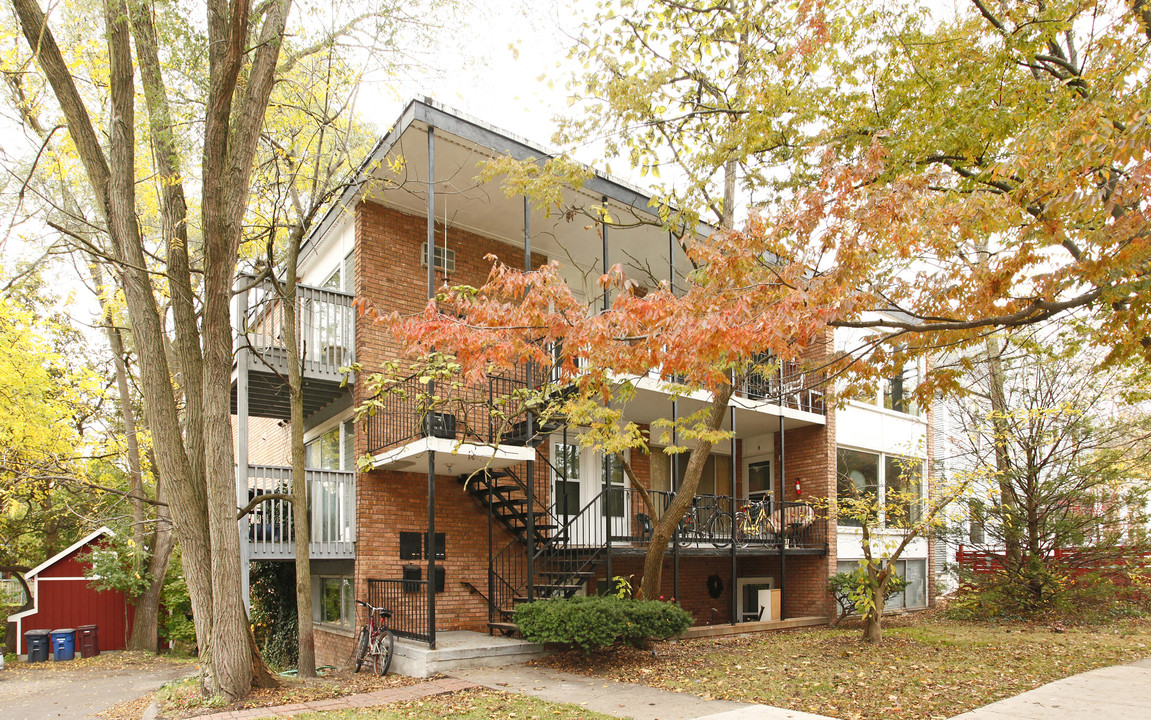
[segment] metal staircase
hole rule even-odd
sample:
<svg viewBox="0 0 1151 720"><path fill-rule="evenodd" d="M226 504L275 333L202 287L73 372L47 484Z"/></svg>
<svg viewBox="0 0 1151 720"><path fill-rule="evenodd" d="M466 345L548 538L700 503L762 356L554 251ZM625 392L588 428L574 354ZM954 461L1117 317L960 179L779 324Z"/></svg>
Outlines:
<svg viewBox="0 0 1151 720"><path fill-rule="evenodd" d="M508 468L458 478L465 489L489 514L489 527L503 527L514 538L499 550L492 546L487 599L489 607L489 628L509 635L517 629L511 621L516 605L530 600L556 597L571 598L591 579L604 559L607 545L606 536L588 542L595 534L587 531L593 524L601 526L602 494L574 515L558 517L547 504L539 499L542 493L532 492L532 532L528 531L529 497L526 466L519 466L520 473ZM532 469L546 476L551 467L542 457ZM494 532L489 529L489 544L497 540ZM535 477L535 490L541 486L541 477ZM529 577L529 557L533 567Z"/></svg>

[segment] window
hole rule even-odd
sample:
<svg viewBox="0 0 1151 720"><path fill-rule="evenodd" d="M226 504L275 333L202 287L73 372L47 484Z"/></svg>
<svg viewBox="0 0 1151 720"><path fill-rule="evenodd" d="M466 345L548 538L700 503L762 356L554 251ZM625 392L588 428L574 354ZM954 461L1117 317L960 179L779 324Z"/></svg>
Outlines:
<svg viewBox="0 0 1151 720"><path fill-rule="evenodd" d="M730 455L708 455L696 492L697 495L708 495L731 496L731 468ZM670 484L673 457L661 451L651 453L652 490L671 491L682 486L686 473L690 452L679 453L674 486Z"/></svg>
<svg viewBox="0 0 1151 720"><path fill-rule="evenodd" d="M837 496L841 499L858 498L872 501L855 509L857 514L866 511L866 506L874 504L879 513L878 522L894 527L906 527L919 521L921 516L922 480L922 460L900 456L837 448ZM862 518L847 516L853 508L845 507L838 520L840 526L860 527Z"/></svg>
<svg viewBox="0 0 1151 720"><path fill-rule="evenodd" d="M886 519L889 525L904 527L909 527L920 520L921 508L920 504L921 492L921 461L888 454L885 458L885 477L884 490Z"/></svg>
<svg viewBox="0 0 1151 720"><path fill-rule="evenodd" d="M305 466L312 469L341 470L341 428L337 426L305 445Z"/></svg>
<svg viewBox="0 0 1151 720"><path fill-rule="evenodd" d="M603 490L608 491L605 504L605 515L621 518L625 516L625 494L624 490L625 478L624 469L617 455L613 453L604 454L602 477Z"/></svg>
<svg viewBox="0 0 1151 720"><path fill-rule="evenodd" d="M891 595L885 604L885 610L926 607L926 559L902 559L895 562L896 573L908 583L904 591ZM852 572L860 568L860 560L841 560L837 562L836 571L840 573L847 572Z"/></svg>
<svg viewBox="0 0 1151 720"><path fill-rule="evenodd" d="M917 365L914 361L904 366L903 371L895 377L885 380L883 386L883 406L887 409L915 416L919 416L919 411L914 399L914 393L919 383L919 374Z"/></svg>
<svg viewBox="0 0 1151 720"><path fill-rule="evenodd" d="M748 468L748 498L752 501L773 500L773 495L770 460L751 463Z"/></svg>
<svg viewBox="0 0 1151 720"><path fill-rule="evenodd" d="M305 444L305 465L308 469L331 470L355 470L354 445L354 421L348 419Z"/></svg>
<svg viewBox="0 0 1151 720"><path fill-rule="evenodd" d="M581 509L580 490L580 445L558 443L553 446L556 460L554 482L555 512L558 516L567 517L577 515Z"/></svg>
<svg viewBox="0 0 1151 720"><path fill-rule="evenodd" d="M878 498L880 455L845 449L837 449L837 497L842 498L858 498L864 501L870 498ZM838 523L842 525L858 527L862 525L861 519L840 515Z"/></svg>
<svg viewBox="0 0 1151 720"><path fill-rule="evenodd" d="M456 268L455 251L451 249L436 245L433 249L433 255L436 269L446 272L455 272ZM421 267L427 267L427 242L421 244Z"/></svg>
<svg viewBox="0 0 1151 720"><path fill-rule="evenodd" d="M341 576L339 577L313 577L313 620L320 623L335 625L349 629L353 628L355 618L354 607L354 591L351 577Z"/></svg>

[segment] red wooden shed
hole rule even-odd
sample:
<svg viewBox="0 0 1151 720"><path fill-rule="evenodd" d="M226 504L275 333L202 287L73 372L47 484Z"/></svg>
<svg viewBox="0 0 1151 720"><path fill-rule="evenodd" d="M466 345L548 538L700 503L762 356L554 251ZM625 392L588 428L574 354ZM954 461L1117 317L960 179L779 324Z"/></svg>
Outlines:
<svg viewBox="0 0 1151 720"><path fill-rule="evenodd" d="M106 527L102 527L31 570L25 576L34 597L33 609L9 616L9 620L16 623L16 654L24 654L24 632L31 630L51 630L97 624L100 651L121 650L126 647L135 609L121 591L96 590L85 575L88 569L85 557L91 550L101 548L114 533Z"/></svg>

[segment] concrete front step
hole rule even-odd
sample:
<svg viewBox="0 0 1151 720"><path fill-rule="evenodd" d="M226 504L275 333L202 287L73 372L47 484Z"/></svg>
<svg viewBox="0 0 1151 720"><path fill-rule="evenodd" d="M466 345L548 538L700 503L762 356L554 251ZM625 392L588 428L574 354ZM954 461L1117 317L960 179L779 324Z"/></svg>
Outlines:
<svg viewBox="0 0 1151 720"><path fill-rule="evenodd" d="M496 637L469 631L451 631L437 633L437 647L433 650L429 649L426 643L397 638L390 671L414 677L425 678L438 674L471 667L496 667L523 663L542 657L546 654L543 647L518 638Z"/></svg>

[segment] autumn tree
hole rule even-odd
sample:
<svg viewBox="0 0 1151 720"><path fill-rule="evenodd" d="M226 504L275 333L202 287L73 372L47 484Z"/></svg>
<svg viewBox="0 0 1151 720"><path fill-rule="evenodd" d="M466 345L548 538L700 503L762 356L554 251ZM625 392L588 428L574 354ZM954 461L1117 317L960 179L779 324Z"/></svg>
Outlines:
<svg viewBox="0 0 1151 720"><path fill-rule="evenodd" d="M763 248L753 237L733 232L706 242L687 239L688 255L698 268L674 293L668 282L643 293L618 265L600 280L621 290L608 309L597 313L573 296L555 261L533 272L521 272L496 263L485 286L444 288L423 314L415 317L383 316L424 374L436 378L438 390L426 398L429 408L451 395L450 385L477 382L487 374L514 373L526 366L555 369L541 387L516 395L501 416L512 417L524 410L538 414L542 422L559 415L569 424L588 428L581 441L618 457L638 493L648 502L624 452L652 453L651 444L666 445L673 430L682 445L668 448L669 453L690 448L683 481L669 507L656 517L645 560L640 595L649 598L659 597L663 560L672 535L694 496L712 445L732 437L723 427L732 394L747 373L772 371L752 359L768 355L794 361L808 346L825 341L826 321L833 316L838 289L831 286L799 295L790 289L802 267L782 268L766 261ZM655 424L648 435L625 416L635 378L657 375L672 396L696 391L710 398L707 407L693 415ZM388 372L367 378L367 386L384 398L411 369L396 363Z"/></svg>
<svg viewBox="0 0 1151 720"><path fill-rule="evenodd" d="M103 383L93 369L67 351L82 345L76 332L43 304L37 279L33 276L0 296L0 342L6 350L0 357L0 492L0 565L30 568L57 553L83 534L85 515L95 515L100 502L86 485L91 446L86 445L85 432L98 415Z"/></svg>
<svg viewBox="0 0 1151 720"><path fill-rule="evenodd" d="M112 264L140 355L141 395L156 449L157 466L167 485L193 608L199 647L209 656L202 666L204 689L235 698L247 692L251 681L273 682L251 645L241 593L229 395L232 354L230 300L251 194L251 178L261 138L275 133L263 123L274 87L302 60L348 42L363 50L394 37L378 31L389 23L401 27L419 12L385 3L305 7L305 12L321 12L326 22L308 20L289 28L290 0L260 4L207 1L204 16L188 16L184 8L165 2L110 2L99 8L66 6L54 9L52 22L32 0L12 0L23 50L6 57L14 104L20 107L55 99L51 120L67 130L68 143L43 142L43 151L69 156L78 172L89 226L97 232L97 243L57 223L53 227ZM106 46L96 53L84 42L57 42L57 33L68 39L100 27ZM140 87L145 114L136 122L136 87ZM91 110L108 107L108 118Z"/></svg>
<svg viewBox="0 0 1151 720"><path fill-rule="evenodd" d="M978 533L967 533L961 542L998 559L996 584L1013 605L1012 611L1027 614L1052 608L1062 601L1068 574L1118 562L1142 551L1146 538L1137 525L1151 489L1148 474L1151 445L1151 422L1141 405L1147 394L1145 374L1128 367L1099 367L1090 356L1080 357L1078 344L1054 343L1055 348L1037 345L1033 337L1006 338L997 358L982 357L964 382L973 390L966 397L946 404L954 423L948 467L955 472L977 472L986 479L968 491L962 519L977 524ZM1003 408L997 408L996 394L1004 396Z"/></svg>

